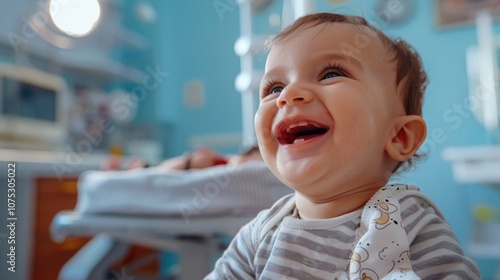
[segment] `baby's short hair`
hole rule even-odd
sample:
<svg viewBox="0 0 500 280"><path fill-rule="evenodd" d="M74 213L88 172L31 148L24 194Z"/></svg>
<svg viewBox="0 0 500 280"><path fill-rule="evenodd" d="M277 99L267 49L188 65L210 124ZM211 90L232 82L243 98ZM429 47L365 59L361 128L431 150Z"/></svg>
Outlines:
<svg viewBox="0 0 500 280"><path fill-rule="evenodd" d="M393 61L396 61L396 86L403 85L400 96L406 115L422 115L422 110L424 95L428 82L428 78L423 66L420 56L414 48L401 38L392 39L370 23L364 18L359 16L330 13L316 13L301 17L292 24L279 33L269 38L266 42L265 46L268 50L285 38L300 30L307 29L325 23L339 23L352 24L358 27L366 27L375 33L382 42L388 53L393 55ZM415 154L413 157L405 162L406 167L410 167L415 159L421 158L421 155ZM403 163L400 163L394 171L395 173Z"/></svg>

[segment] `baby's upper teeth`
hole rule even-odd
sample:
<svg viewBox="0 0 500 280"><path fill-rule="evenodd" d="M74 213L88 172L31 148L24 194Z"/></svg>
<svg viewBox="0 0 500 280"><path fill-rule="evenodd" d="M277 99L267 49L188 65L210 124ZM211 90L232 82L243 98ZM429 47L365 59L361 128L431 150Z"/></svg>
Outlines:
<svg viewBox="0 0 500 280"><path fill-rule="evenodd" d="M308 124L308 122L306 121L300 121L302 122L293 123L289 124L289 125L287 129L287 133L289 133L291 129L292 129L299 126L307 126Z"/></svg>

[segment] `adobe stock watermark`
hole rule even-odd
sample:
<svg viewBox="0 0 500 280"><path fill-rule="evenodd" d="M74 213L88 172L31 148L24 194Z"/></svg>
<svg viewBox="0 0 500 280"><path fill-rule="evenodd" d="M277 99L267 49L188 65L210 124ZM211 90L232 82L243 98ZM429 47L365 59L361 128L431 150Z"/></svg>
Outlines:
<svg viewBox="0 0 500 280"><path fill-rule="evenodd" d="M428 133L428 137L420 149L427 155L430 155L436 150L437 146L445 143L449 138L448 134L452 131L458 130L463 125L464 121L473 116L473 111L480 109L483 103L496 101L495 96L496 93L495 88L500 88L498 83L494 85L495 89L488 86L484 81L480 81L480 84L476 86L474 92L460 102L451 104L443 113L442 115L444 122L449 125L445 128L441 127L437 127ZM500 98L500 95L496 94L496 98Z"/></svg>
<svg viewBox="0 0 500 280"><path fill-rule="evenodd" d="M374 10L371 11L370 15L375 17L375 24L379 29L383 29L394 21L394 19L401 15L403 13L405 13L405 6L402 2L408 3L414 0L390 0L384 7L384 9Z"/></svg>
<svg viewBox="0 0 500 280"><path fill-rule="evenodd" d="M62 162L53 162L51 165L54 172L60 181L66 174L71 173L79 166L91 155L95 147L100 145L104 139L104 135L113 133L117 128L112 119L106 117L95 127L90 130L81 131L84 138L77 142L73 149L69 144L63 148L64 156ZM158 64L154 69L148 66L145 69L147 73L143 78L141 84L134 87L131 91L132 95L123 95L111 101L110 108L113 116L119 120L127 119L132 110L137 107L139 103L145 100L151 92L158 88L163 81L168 77L169 73L161 71Z"/></svg>
<svg viewBox="0 0 500 280"><path fill-rule="evenodd" d="M16 54L18 54L28 44L30 40L38 36L40 28L45 28L50 21L50 15L57 15L60 11L63 6L70 4L74 0L55 0L51 2L51 5L49 5L49 0L40 0L36 3L39 9L29 18L25 16L21 18L22 23L23 23L19 31L20 34L14 32L10 32L6 35L9 41Z"/></svg>
<svg viewBox="0 0 500 280"><path fill-rule="evenodd" d="M212 3L213 7L217 14L221 22L222 21L224 20L224 14L228 12L233 12L238 6L238 0L213 0Z"/></svg>
<svg viewBox="0 0 500 280"><path fill-rule="evenodd" d="M344 55L351 56L354 54L358 54L370 44L374 38L377 39L379 34L369 26L358 26L360 32L354 34L352 42L341 42L340 47ZM401 13L403 12L404 7L402 2L408 2L413 0L391 0L388 5L386 5L384 9L376 10L370 10L369 14L373 19L373 26L382 31L393 22L393 19Z"/></svg>
<svg viewBox="0 0 500 280"><path fill-rule="evenodd" d="M232 166L226 169L222 172L211 171L209 174L212 180L206 183L202 187L196 186L191 188L193 195L189 203L181 203L178 205L178 209L187 225L190 223L190 217L199 215L210 206L211 202L218 198L221 194L231 183L231 176L235 176L244 169Z"/></svg>
<svg viewBox="0 0 500 280"><path fill-rule="evenodd" d="M111 272L113 275L114 277L110 279L112 280L133 280L136 278L135 276L127 275L127 272L125 268L122 268L120 273L115 270L112 270Z"/></svg>

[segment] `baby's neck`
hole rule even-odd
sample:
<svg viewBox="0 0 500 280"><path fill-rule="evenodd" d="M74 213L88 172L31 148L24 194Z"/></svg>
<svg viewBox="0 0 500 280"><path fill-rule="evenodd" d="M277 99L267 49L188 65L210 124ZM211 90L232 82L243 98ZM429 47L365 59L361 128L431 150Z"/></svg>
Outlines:
<svg viewBox="0 0 500 280"><path fill-rule="evenodd" d="M380 183L369 186L367 186L358 190L333 196L323 200L312 199L299 192L296 192L296 205L300 219L326 219L338 217L356 210L362 208L379 189L385 185L385 183L381 184Z"/></svg>

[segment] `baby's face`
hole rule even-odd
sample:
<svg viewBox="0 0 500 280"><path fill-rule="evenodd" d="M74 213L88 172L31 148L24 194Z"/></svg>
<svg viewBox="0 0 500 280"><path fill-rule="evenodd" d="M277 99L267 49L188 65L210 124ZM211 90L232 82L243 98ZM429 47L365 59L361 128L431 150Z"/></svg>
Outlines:
<svg viewBox="0 0 500 280"><path fill-rule="evenodd" d="M377 36L362 26L358 27L348 24L333 23L320 25L299 31L284 39L272 48L267 59L265 74L261 86L261 102L255 118L255 126L263 158L273 172L286 184L296 190L313 197L322 198L341 194L354 188L361 188L374 182L387 180L388 174L384 174L382 167L388 164L384 147L395 124L396 117L404 114L404 110L397 93L395 78L396 65Z"/></svg>

